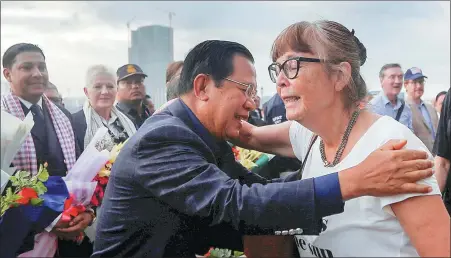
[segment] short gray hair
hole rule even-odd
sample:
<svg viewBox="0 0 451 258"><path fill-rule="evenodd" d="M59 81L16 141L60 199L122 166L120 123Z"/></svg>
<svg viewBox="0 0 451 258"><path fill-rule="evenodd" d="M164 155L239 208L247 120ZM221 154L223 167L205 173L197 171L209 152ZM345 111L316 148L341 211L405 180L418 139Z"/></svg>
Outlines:
<svg viewBox="0 0 451 258"><path fill-rule="evenodd" d="M87 88L92 87L92 83L95 78L100 75L106 75L111 76L114 82L116 83L117 79L116 80L116 75L114 71L108 67L104 65L100 64L96 65L94 65L89 67L86 73L86 80L85 85Z"/></svg>
<svg viewBox="0 0 451 258"><path fill-rule="evenodd" d="M388 63L390 64L386 64L383 66L382 67L379 73L379 78L382 79L383 79L385 75L384 76L384 72L388 69L393 68L398 68L402 69L400 64L396 63Z"/></svg>

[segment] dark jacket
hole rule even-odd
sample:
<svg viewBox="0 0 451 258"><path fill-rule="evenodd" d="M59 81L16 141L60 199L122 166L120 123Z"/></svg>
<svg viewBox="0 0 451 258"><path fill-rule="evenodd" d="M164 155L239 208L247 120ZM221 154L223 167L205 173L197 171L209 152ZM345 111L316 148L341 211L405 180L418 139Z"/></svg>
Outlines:
<svg viewBox="0 0 451 258"><path fill-rule="evenodd" d="M264 234L290 228L302 228L306 234L318 234L321 229L321 219L316 213L317 209L328 209L327 215L342 212L343 206L338 209L322 202L315 203L314 179L288 182L295 178L288 178L282 183L269 183L230 161L230 148L226 142L217 142L199 122L192 119L192 113L181 100L176 100L161 112L149 118L137 132L125 145L116 160L106 190L102 206L104 210L98 219L97 232L93 256L120 257L195 257L195 254L207 250L208 246L220 246L224 248L234 248L242 243L240 236L251 233ZM216 237L221 234L227 237Z"/></svg>
<svg viewBox="0 0 451 258"><path fill-rule="evenodd" d="M294 158L290 158L279 156L275 156L265 167L257 172L268 178L276 178L280 177L280 173L290 171L295 171L300 168L302 163L298 159ZM269 125L278 124L287 121L286 114L286 110L283 101L277 93L264 104L264 115L266 124Z"/></svg>
<svg viewBox="0 0 451 258"><path fill-rule="evenodd" d="M84 110L81 110L71 115L73 118L73 126L75 135L75 139L77 143L80 147L83 152L84 149L84 139L86 132L87 128L87 124L85 115L83 111Z"/></svg>

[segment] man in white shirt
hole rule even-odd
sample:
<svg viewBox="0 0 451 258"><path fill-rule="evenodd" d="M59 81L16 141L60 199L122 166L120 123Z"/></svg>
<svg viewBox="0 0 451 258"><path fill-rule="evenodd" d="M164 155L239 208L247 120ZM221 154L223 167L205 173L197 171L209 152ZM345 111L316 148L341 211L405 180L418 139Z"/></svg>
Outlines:
<svg viewBox="0 0 451 258"><path fill-rule="evenodd" d="M399 122L403 124L413 131L412 120L412 113L410 107L401 99L398 96L402 88L403 80L403 72L400 65L395 63L383 65L379 73L382 90L380 93L371 100L368 106L369 110L380 115L385 115L390 116Z"/></svg>

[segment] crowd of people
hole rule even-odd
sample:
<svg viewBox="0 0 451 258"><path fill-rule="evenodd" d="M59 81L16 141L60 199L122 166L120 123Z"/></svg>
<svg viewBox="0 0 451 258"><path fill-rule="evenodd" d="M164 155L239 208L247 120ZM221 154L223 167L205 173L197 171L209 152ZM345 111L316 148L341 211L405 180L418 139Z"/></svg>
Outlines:
<svg viewBox="0 0 451 258"><path fill-rule="evenodd" d="M113 165L101 207L89 207L67 223L57 218L45 230L58 236L58 248L53 257L192 257L207 253L211 246L243 251L243 235L293 235L294 257L391 256L413 257L418 256L450 257L450 241L451 181L449 176L451 155L451 91L438 93L433 106L422 100L427 77L420 68L413 67L403 72L400 64L384 64L379 73L382 91L374 97L369 94L359 69L366 61L367 51L354 32L336 22L323 20L315 22L300 22L290 25L277 36L271 50L272 62L267 68L278 93L261 106L257 90L254 59L250 51L240 43L218 40L207 40L193 47L184 60L171 63L166 72L167 103L156 111L144 86L147 76L137 64L126 64L115 71L101 63L87 68L84 89L86 101L80 110L72 114L65 109L57 87L50 82L43 50L35 44L19 43L7 49L3 56L3 75L10 85L11 92L2 94L2 110L22 119L31 111L35 123L31 131L32 141L23 147L12 164L18 169L36 172L38 165L46 163L50 175L64 177L100 129L105 127L115 144L127 141ZM237 162L232 151L232 145L274 154L270 163L258 172L251 172ZM15 255L24 257L33 251L36 232L31 232ZM74 241L78 235L95 225L94 239L85 236L81 242ZM405 100L398 97L403 85L408 93Z"/></svg>

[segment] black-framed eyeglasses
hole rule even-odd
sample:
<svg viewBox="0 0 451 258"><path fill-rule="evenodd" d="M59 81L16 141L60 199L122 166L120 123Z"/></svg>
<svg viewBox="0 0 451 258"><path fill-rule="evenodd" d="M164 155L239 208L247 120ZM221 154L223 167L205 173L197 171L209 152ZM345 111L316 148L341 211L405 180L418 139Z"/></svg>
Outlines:
<svg viewBox="0 0 451 258"><path fill-rule="evenodd" d="M252 84L250 84L239 82L229 78L225 78L223 79L234 83L237 84L245 89L245 94L247 98L254 100L257 94L257 89L256 85Z"/></svg>
<svg viewBox="0 0 451 258"><path fill-rule="evenodd" d="M282 70L283 70L285 76L289 79L293 79L297 77L299 70L301 62L313 62L317 63L322 61L322 59L315 58L299 57L294 57L288 59L281 64L275 62L268 66L268 71L271 79L275 84L277 79L277 78Z"/></svg>

